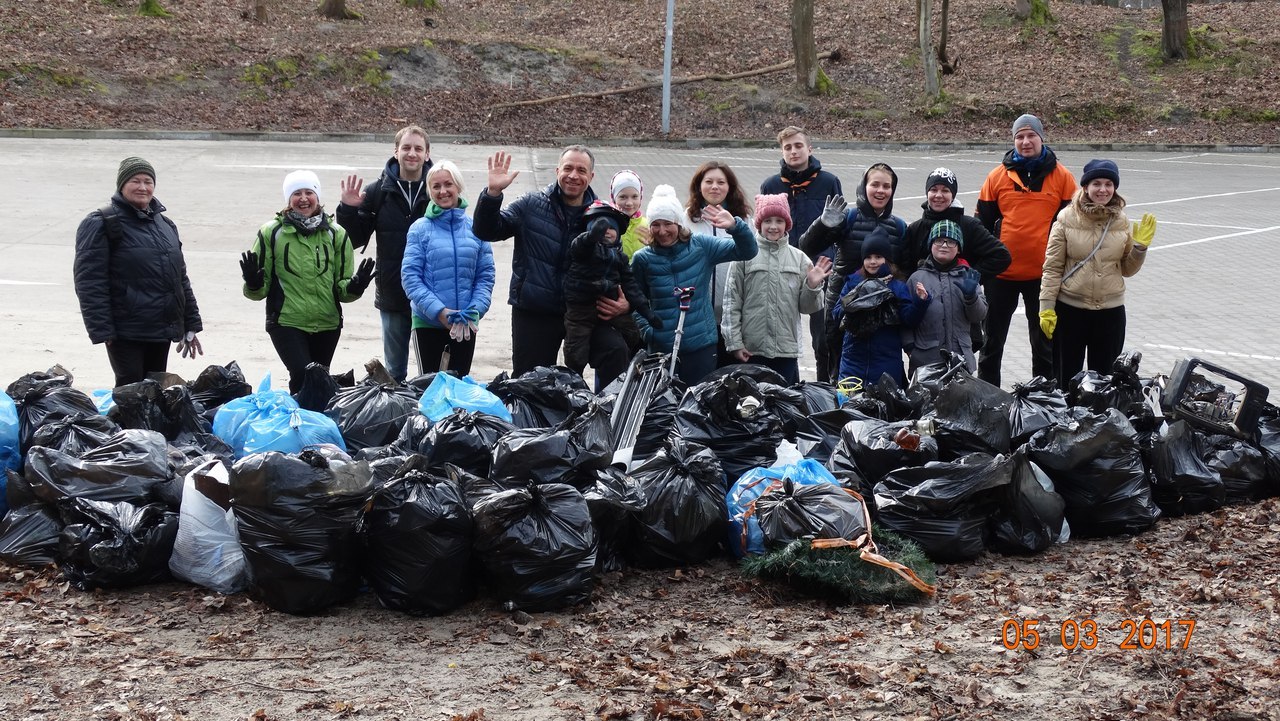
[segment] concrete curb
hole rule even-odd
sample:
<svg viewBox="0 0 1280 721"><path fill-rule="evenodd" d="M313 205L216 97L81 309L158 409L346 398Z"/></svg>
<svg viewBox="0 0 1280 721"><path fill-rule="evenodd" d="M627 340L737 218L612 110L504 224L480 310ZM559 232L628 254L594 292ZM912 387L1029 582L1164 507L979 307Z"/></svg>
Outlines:
<svg viewBox="0 0 1280 721"><path fill-rule="evenodd" d="M328 142L337 143L370 142L382 143L389 141L390 133L335 133L266 131L79 129L34 128L0 128L0 138L101 140L108 139L135 140L248 141L271 142ZM693 138L666 140L654 138L599 138L567 136L536 144L551 147L579 144L607 147L649 147L673 149L735 148L777 148L774 139ZM1280 153L1280 144L1256 145L1169 143L1052 142L1051 146L1057 151L1156 152ZM929 151L1006 150L1009 142L927 141L856 141L815 138L815 145L827 150L906 150ZM486 141L477 136L432 134L432 143L511 145L515 144Z"/></svg>

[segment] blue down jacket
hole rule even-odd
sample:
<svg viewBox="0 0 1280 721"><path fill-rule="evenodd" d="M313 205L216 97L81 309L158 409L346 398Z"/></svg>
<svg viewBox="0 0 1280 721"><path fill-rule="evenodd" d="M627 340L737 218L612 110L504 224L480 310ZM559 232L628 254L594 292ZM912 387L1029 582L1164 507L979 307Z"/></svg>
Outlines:
<svg viewBox="0 0 1280 721"><path fill-rule="evenodd" d="M412 307L412 313L429 327L442 328L438 316L443 309L463 310L474 307L482 316L489 310L496 273L491 246L474 235L471 222L462 208L443 210L431 202L424 217L414 222L408 231L404 256L401 268L401 281Z"/></svg>

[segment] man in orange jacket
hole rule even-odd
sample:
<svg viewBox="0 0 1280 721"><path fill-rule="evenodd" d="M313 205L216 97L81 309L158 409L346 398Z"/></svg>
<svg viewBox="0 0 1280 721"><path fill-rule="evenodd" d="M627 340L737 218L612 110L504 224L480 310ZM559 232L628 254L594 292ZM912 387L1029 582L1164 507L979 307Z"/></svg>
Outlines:
<svg viewBox="0 0 1280 721"><path fill-rule="evenodd" d="M980 190L976 212L977 217L1008 249L1013 261L998 277L984 279L984 290L989 307L985 327L987 338L979 359L978 370L981 379L999 386L1004 347L1012 316L1021 297L1027 319L1033 375L1054 378L1051 343L1040 330L1038 317L1040 282L1050 228L1059 210L1069 205L1077 186L1074 176L1057 159L1053 151L1045 145L1043 124L1036 115L1024 114L1013 122L1013 148L1005 154L1002 164L990 172Z"/></svg>

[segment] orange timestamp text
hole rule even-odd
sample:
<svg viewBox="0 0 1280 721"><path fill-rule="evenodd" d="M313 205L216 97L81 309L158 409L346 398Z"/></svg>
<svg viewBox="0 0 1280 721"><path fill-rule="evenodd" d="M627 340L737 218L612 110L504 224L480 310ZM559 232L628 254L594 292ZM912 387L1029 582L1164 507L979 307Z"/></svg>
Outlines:
<svg viewBox="0 0 1280 721"><path fill-rule="evenodd" d="M1031 650L1039 648L1042 643L1042 634L1051 634L1052 630L1057 630L1055 641L1065 650L1092 650L1108 642L1106 636L1124 636L1119 640L1118 649L1126 650L1188 649L1196 626L1195 619L1168 619L1161 621L1149 619L1122 619L1117 630L1103 625L1091 618L1081 619L1067 618L1056 625L1036 619L1007 619L1001 627L1001 641L1005 648Z"/></svg>

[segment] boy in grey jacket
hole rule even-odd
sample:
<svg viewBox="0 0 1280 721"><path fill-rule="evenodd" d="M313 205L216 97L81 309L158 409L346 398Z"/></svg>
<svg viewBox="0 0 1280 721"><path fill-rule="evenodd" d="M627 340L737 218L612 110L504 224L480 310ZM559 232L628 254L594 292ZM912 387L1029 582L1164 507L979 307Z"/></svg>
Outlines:
<svg viewBox="0 0 1280 721"><path fill-rule="evenodd" d="M913 374L919 367L939 362L943 349L963 356L967 369L972 373L976 368L969 325L983 321L987 312L987 304L979 285L981 274L958 257L963 247L963 234L958 224L951 220L941 220L934 224L928 236L930 255L909 278L908 285L918 293L922 288L928 295L928 305L920 322L914 327L903 331L903 345L909 356L909 374Z"/></svg>

